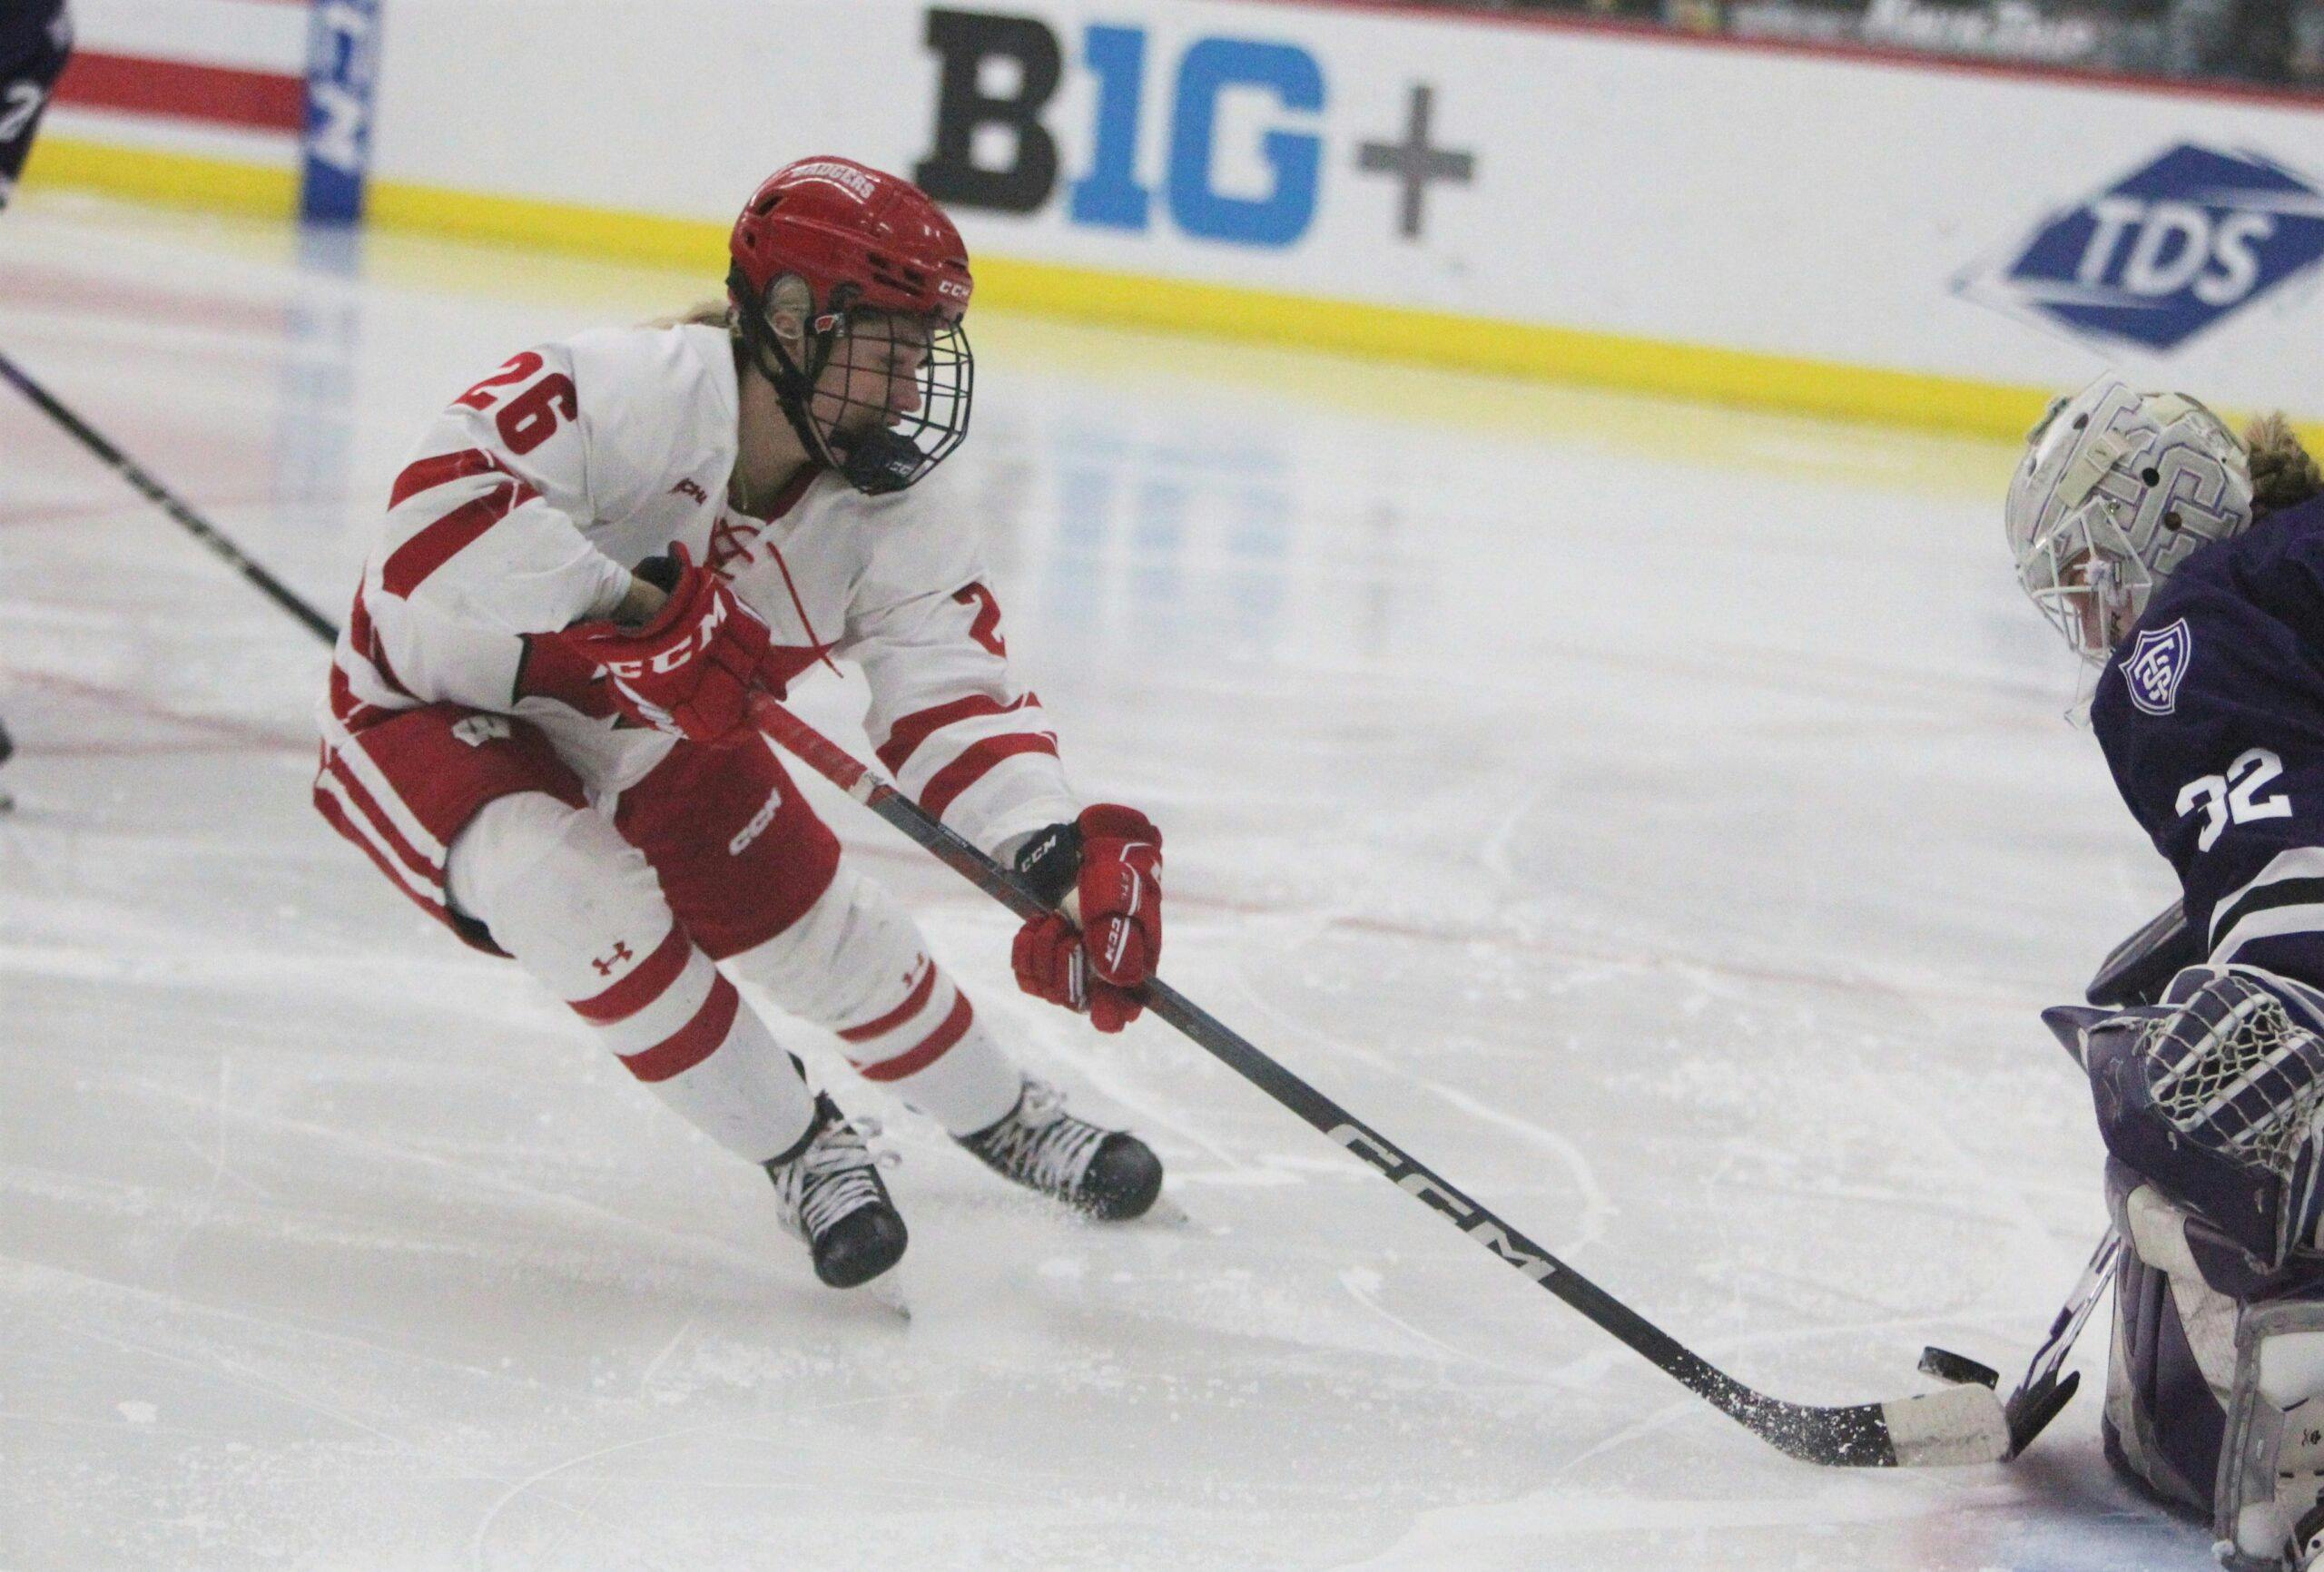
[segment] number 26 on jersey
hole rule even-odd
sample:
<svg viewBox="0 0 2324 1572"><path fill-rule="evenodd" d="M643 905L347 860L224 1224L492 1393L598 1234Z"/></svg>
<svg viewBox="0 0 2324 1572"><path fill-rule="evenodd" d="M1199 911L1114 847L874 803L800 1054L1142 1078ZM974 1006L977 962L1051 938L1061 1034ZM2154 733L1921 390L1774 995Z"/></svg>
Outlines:
<svg viewBox="0 0 2324 1572"><path fill-rule="evenodd" d="M2179 792L2174 808L2181 817L2200 808L2205 819L2197 844L2200 851L2211 850L2230 822L2240 824L2292 815L2290 798L2280 793L2260 796L2261 790L2282 774L2280 756L2267 748L2253 748L2239 755L2223 774L2207 775L2188 782Z"/></svg>

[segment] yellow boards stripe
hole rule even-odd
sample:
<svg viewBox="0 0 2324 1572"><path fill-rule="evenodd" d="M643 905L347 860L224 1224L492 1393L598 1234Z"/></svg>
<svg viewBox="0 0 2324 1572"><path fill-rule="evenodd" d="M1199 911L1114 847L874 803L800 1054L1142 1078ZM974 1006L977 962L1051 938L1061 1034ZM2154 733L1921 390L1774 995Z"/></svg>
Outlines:
<svg viewBox="0 0 2324 1572"><path fill-rule="evenodd" d="M1498 321L1436 312L985 256L974 263L980 306L1300 346L1371 357L1830 418L2019 438L2043 410L2044 389L1590 330ZM724 279L725 225L385 180L370 184L368 220L381 230L449 236L695 270L707 281ZM26 184L83 187L123 197L281 217L296 211L296 176L290 170L54 137L36 144ZM2300 427L2311 447L2324 441L2324 427Z"/></svg>

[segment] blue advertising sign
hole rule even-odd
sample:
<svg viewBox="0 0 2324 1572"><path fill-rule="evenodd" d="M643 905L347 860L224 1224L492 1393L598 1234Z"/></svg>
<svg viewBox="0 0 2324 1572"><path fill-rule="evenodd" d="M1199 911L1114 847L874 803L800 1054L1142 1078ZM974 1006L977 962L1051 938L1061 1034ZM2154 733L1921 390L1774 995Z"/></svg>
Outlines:
<svg viewBox="0 0 2324 1572"><path fill-rule="evenodd" d="M301 217L310 222L351 224L360 220L369 159L374 89L378 69L381 0L311 0L308 37L306 116L302 140Z"/></svg>
<svg viewBox="0 0 2324 1572"><path fill-rule="evenodd" d="M1955 279L1955 290L1969 299L2034 316L2078 338L2167 354L2324 260L2324 196L2315 183L2257 152L2219 151L2182 142L2062 211L2048 215L2002 266L1982 265Z"/></svg>

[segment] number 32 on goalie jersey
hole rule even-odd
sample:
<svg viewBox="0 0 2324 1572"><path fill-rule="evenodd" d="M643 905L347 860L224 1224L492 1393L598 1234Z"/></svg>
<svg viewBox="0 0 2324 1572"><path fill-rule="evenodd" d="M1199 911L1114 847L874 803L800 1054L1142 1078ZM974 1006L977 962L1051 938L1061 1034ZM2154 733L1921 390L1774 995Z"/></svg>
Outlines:
<svg viewBox="0 0 2324 1572"><path fill-rule="evenodd" d="M2265 748L2252 748L2239 755L2223 774L2206 775L2188 782L2177 795L2175 809L2181 817L2200 808L2205 820L2198 842L2199 851L2211 851L2230 823L2242 824L2262 820L2290 817L2294 809L2289 797L2280 793L2260 797L2259 791L2283 773L2280 755Z"/></svg>

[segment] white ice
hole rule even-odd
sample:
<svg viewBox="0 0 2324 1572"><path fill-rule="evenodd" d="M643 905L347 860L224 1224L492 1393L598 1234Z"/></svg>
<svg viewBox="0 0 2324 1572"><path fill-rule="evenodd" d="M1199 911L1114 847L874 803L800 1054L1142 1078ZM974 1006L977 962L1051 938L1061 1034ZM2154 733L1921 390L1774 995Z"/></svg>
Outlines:
<svg viewBox="0 0 2324 1572"><path fill-rule="evenodd" d="M912 1322L815 1285L759 1176L668 1115L515 968L466 951L400 899L307 804L323 648L22 400L0 388L0 714L17 740L0 844L0 1567L60 1568L2123 1568L2207 1566L2207 1535L2137 1502L2099 1454L2103 1321L2074 1359L2093 1385L2021 1464L1915 1473L1827 1473L1788 1461L1710 1410L1155 1021L1105 1040L1013 990L1004 913L845 801L820 794L851 850L915 907L943 953L1029 1061L1150 1136L1192 1221L1101 1230L1017 1195L849 1076L824 1038L789 1033L846 1100L899 1124ZM2034 1018L2171 890L2066 711L2074 678L2012 581L1996 519L2008 449L1003 317L980 314L977 425L950 479L994 557L1010 646L1057 717L1081 789L1147 807L1169 837L1168 977L1188 995L1738 1377L1797 1400L1862 1402L1933 1387L1912 1365L1935 1341L2015 1373L2103 1224L2088 1093ZM358 255L274 230L34 195L0 221L0 347L334 618L399 457L433 408L528 341L685 307L717 280L373 237ZM819 677L801 707L860 747L861 689Z"/></svg>

